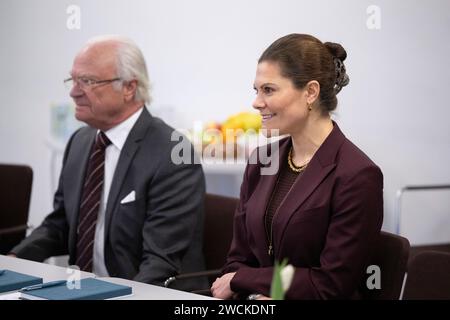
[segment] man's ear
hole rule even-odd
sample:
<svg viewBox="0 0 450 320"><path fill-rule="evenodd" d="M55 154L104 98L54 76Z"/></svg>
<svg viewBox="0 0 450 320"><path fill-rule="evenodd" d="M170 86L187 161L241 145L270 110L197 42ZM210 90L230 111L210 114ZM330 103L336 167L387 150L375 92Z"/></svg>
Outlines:
<svg viewBox="0 0 450 320"><path fill-rule="evenodd" d="M305 89L307 96L307 103L311 105L318 99L320 92L320 86L319 82L315 80L310 80L306 85Z"/></svg>
<svg viewBox="0 0 450 320"><path fill-rule="evenodd" d="M123 83L123 88L122 88L124 96L124 100L125 102L129 102L133 100L135 96L137 88L137 80L132 80Z"/></svg>

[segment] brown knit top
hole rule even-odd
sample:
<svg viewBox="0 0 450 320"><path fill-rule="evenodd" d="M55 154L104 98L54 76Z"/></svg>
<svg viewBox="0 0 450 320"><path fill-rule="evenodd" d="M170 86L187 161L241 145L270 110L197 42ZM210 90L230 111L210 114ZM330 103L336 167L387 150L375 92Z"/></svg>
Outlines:
<svg viewBox="0 0 450 320"><path fill-rule="evenodd" d="M268 252L270 256L273 256L272 229L272 222L275 215L278 214L278 209L285 198L289 192L291 188L295 182L303 173L303 172L298 173L291 170L287 164L287 161L281 161L280 170L277 181L273 190L271 197L267 206L266 212L264 217L265 227L268 243Z"/></svg>

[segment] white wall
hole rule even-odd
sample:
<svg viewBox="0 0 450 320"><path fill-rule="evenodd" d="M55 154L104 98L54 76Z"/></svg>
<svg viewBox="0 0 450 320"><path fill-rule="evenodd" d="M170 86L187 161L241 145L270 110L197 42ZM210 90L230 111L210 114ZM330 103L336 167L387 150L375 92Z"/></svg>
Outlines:
<svg viewBox="0 0 450 320"><path fill-rule="evenodd" d="M351 79L350 84L339 95L339 104L336 118L344 132L382 168L385 178L385 229L394 230L393 208L395 191L403 185L422 183L450 183L450 108L448 98L450 73L448 32L450 28L450 2L444 0L361 1L238 0L219 1L203 0L142 1L134 0L69 1L55 0L1 0L0 5L0 151L0 162L17 162L31 164L35 174L31 207L30 224L37 225L50 210L52 191L50 185L50 154L45 142L50 133L50 104L69 101L68 93L61 84L70 69L73 57L82 44L91 36L107 33L119 33L132 37L141 47L145 55L154 87L152 108L157 112L172 110L171 114L164 113L170 124L189 128L194 120L223 120L232 113L250 109L254 95L252 86L257 58L273 40L288 33L310 33L325 41L340 42L348 51L347 69ZM81 8L81 30L68 30L66 8L73 3ZM381 10L381 30L369 30L366 25L368 5L377 4ZM443 206L449 210L450 204L443 202Z"/></svg>

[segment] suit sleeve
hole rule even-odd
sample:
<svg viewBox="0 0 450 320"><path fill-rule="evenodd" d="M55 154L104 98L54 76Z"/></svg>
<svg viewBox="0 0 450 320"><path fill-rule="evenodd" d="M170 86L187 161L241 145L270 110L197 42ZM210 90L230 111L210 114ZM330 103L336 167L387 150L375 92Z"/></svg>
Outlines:
<svg viewBox="0 0 450 320"><path fill-rule="evenodd" d="M362 281L373 244L380 232L383 215L383 179L381 171L374 165L361 170L338 185L332 200L332 209L330 223L324 247L320 256L320 267L304 268L296 268L294 277L290 288L286 293L286 299L322 299L351 298ZM233 291L255 292L269 294L273 271L273 267L263 268L256 268L246 267L239 270L231 283Z"/></svg>
<svg viewBox="0 0 450 320"><path fill-rule="evenodd" d="M64 203L63 184L64 174L64 168L70 149L73 139L79 130L77 130L70 138L64 153L62 170L59 179L58 187L54 195L53 210L44 220L41 225L37 228L26 238L19 244L10 251L20 258L37 261L43 261L52 256L68 254L68 239L69 227L66 219Z"/></svg>
<svg viewBox="0 0 450 320"><path fill-rule="evenodd" d="M203 220L205 185L203 170L200 164L174 164L170 159L166 159L148 187L148 199L146 219L143 228L143 255L138 274L132 280L161 285L168 276L180 273L183 257L193 244L195 237L201 236L203 225ZM200 246L200 241L194 244ZM201 252L201 246L197 250Z"/></svg>

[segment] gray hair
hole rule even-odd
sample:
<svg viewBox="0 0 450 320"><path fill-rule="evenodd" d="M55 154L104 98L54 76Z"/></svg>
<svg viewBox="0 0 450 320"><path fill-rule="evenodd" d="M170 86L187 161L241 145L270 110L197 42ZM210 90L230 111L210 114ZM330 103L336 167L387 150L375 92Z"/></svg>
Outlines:
<svg viewBox="0 0 450 320"><path fill-rule="evenodd" d="M106 42L110 41L114 43L118 44L117 57L117 69L118 77L125 81L137 80L137 87L134 99L136 101L144 101L147 105L151 103L150 91L151 87L148 75L145 59L139 47L130 39L126 37L117 35L102 35L90 39L87 43L87 46L101 42ZM114 87L118 90L122 87L122 81L119 85Z"/></svg>

